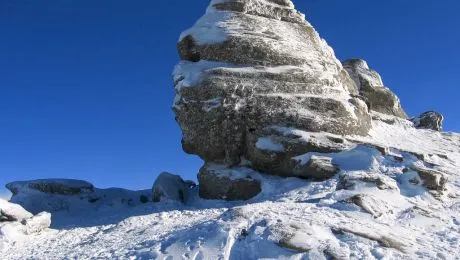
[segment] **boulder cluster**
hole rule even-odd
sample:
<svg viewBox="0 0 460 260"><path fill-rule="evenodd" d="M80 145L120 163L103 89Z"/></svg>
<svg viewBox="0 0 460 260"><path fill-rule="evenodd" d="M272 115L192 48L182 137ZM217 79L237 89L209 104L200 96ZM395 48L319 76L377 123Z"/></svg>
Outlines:
<svg viewBox="0 0 460 260"><path fill-rule="evenodd" d="M408 121L408 116L402 107L399 99L383 82L379 73L370 69L366 61L359 59L350 59L343 62L338 61L333 51L289 0L212 0L204 15L189 29L181 34L178 44L178 50L181 60L175 68L173 75L176 95L173 108L183 134L182 144L185 152L200 156L205 162L198 175L200 197L208 199L242 200L253 197L261 190L260 183L249 175L239 174L231 170L243 165L266 174L322 180L335 176L340 170L328 154L349 150L355 143L346 136L366 136L372 128L373 113L382 114ZM430 112L412 120L414 127L441 130L442 116L436 113ZM309 156L306 162L297 159L307 153L320 153L316 156Z"/></svg>

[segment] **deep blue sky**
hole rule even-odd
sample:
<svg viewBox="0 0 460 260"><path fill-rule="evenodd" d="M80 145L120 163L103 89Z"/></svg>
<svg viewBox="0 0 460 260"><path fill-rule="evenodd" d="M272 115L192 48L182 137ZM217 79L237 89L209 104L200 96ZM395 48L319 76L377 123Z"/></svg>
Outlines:
<svg viewBox="0 0 460 260"><path fill-rule="evenodd" d="M182 152L180 144L181 134L171 110L173 95L171 72L178 59L176 52L176 42L181 31L191 26L204 12L209 0L128 1L108 0L33 1L29 0L0 0L0 186L12 180L57 177L86 179L101 187L116 186L135 189L150 187L159 172L170 171L194 179L201 164L201 160ZM363 57L382 75L385 83L398 94L406 111L411 115L434 109L445 114L445 129L460 131L459 97L460 67L460 0L431 1L409 0L391 0L381 1L297 0L297 6L335 50L338 58Z"/></svg>

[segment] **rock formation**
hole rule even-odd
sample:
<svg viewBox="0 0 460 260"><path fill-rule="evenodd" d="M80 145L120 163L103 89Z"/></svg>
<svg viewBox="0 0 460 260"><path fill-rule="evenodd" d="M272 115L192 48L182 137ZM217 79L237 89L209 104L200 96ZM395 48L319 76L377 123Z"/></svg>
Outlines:
<svg viewBox="0 0 460 260"><path fill-rule="evenodd" d="M359 95L356 85L336 58L333 51L304 18L304 15L295 10L291 1L247 0L212 0L205 14L193 27L182 34L178 44L178 50L182 60L174 69L174 82L176 93L174 108L177 120L183 131L183 147L186 152L198 155L208 163L221 163L229 165L237 165L244 156L252 151L259 138L265 138L268 131L274 127L288 127L313 132L326 132L342 135L346 134L367 135L371 120L365 102L355 96ZM259 164L257 156L247 156L252 163ZM270 173L287 175L282 171L275 171ZM290 161L289 153L283 161Z"/></svg>
<svg viewBox="0 0 460 260"><path fill-rule="evenodd" d="M424 113L417 117L411 119L411 120L414 124L415 127L421 129L428 129L437 131L441 131L442 129L443 122L444 118L440 113L432 111L429 111Z"/></svg>
<svg viewBox="0 0 460 260"><path fill-rule="evenodd" d="M350 59L343 62L344 67L358 87L359 93L366 101L369 105L370 109L382 113L399 117L406 119L407 115L401 106L399 99L389 88L385 87L381 77L376 71L370 69L366 61L359 59Z"/></svg>
<svg viewBox="0 0 460 260"><path fill-rule="evenodd" d="M116 188L100 189L96 188L90 183L85 181L68 179L42 179L36 180L13 182L5 185L13 194L10 201L20 205L33 214L37 214L44 211L52 213L63 211L76 213L80 212L82 208L96 208L102 205L109 204L113 206L130 207L146 202L144 198L151 198L151 190L139 191L133 191Z"/></svg>

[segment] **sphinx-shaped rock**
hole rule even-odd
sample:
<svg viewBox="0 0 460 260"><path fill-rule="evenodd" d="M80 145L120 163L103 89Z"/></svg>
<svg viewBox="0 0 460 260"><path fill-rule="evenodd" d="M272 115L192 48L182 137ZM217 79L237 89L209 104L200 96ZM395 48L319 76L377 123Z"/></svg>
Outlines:
<svg viewBox="0 0 460 260"><path fill-rule="evenodd" d="M343 66L347 71L358 87L359 93L367 102L370 106L371 110L386 114L392 115L406 119L407 115L401 106L399 99L391 90L384 86L381 76L375 71L370 69L366 61L359 59L350 59L343 62Z"/></svg>
<svg viewBox="0 0 460 260"><path fill-rule="evenodd" d="M443 122L444 118L440 113L432 111L429 111L424 113L417 117L411 119L411 120L414 124L415 127L421 129L429 129L437 131L441 131L442 129Z"/></svg>
<svg viewBox="0 0 460 260"><path fill-rule="evenodd" d="M198 155L207 162L222 163L235 166L253 143L248 143L248 135L259 137L268 128L273 126L288 127L313 132L326 132L342 135L349 134L366 135L370 127L370 117L365 102L358 98L352 97L358 94L358 89L353 81L336 58L333 51L296 9L290 0L212 0L205 14L193 27L182 34L178 44L178 50L182 60L174 69L174 82L176 93L174 108L176 118L183 132L183 147L186 152Z"/></svg>

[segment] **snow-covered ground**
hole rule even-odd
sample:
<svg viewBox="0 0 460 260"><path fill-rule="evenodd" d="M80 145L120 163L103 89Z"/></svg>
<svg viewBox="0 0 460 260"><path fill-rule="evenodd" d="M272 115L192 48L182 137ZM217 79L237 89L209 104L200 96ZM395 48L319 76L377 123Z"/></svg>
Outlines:
<svg viewBox="0 0 460 260"><path fill-rule="evenodd" d="M0 259L201 259L437 259L460 259L460 249L460 134L415 129L407 121L373 114L388 122L374 120L372 133L367 137L346 137L351 140L374 144L391 149L385 155L374 147L366 145L356 145L348 151L330 155L341 170L337 177L320 182L263 175L253 172L254 178L262 180L262 193L247 202L232 202L201 200L195 190L187 205L171 202L136 204L95 204L88 208L74 202L70 209L52 213L53 223L49 229L40 233L11 239L0 238ZM448 176L447 190L441 193L427 190L410 166L419 162L420 155ZM355 187L350 189L337 189L341 181L339 175L356 176L377 176L381 182L357 182ZM301 160L316 154L307 154L297 159ZM118 195L110 191L109 196L113 196L112 203ZM296 132L304 135L308 139L310 134ZM242 166L241 171L250 171Z"/></svg>

